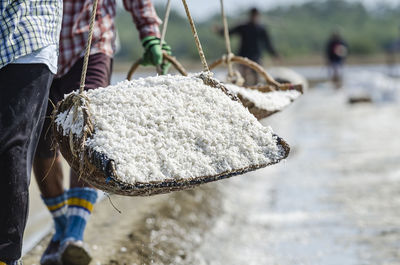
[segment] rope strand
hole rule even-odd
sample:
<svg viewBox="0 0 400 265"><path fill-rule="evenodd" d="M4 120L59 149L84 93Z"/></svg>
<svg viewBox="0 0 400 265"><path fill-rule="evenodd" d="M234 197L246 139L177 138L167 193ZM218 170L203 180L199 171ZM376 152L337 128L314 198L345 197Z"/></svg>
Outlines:
<svg viewBox="0 0 400 265"><path fill-rule="evenodd" d="M171 0L168 0L165 13L163 25L161 37L160 41L161 49L164 42L167 28L168 24L170 11L171 7ZM156 68L158 74L161 75L162 75L162 69L161 65L157 65Z"/></svg>
<svg viewBox="0 0 400 265"><path fill-rule="evenodd" d="M161 46L164 43L167 27L168 26L169 16L171 8L171 0L168 0L166 8L166 12L165 13L163 26L162 30L161 39Z"/></svg>
<svg viewBox="0 0 400 265"><path fill-rule="evenodd" d="M194 22L189 10L186 0L182 0L182 2L184 6L187 17L189 21L190 25L197 48L201 61L203 65L204 71L208 72L210 71L204 54L195 26Z"/></svg>
<svg viewBox="0 0 400 265"><path fill-rule="evenodd" d="M227 56L228 76L232 78L234 75L234 73L231 61L232 54L231 49L230 39L229 34L229 30L227 20L224 9L224 5L223 0L220 0L221 10L221 14L223 22L224 28L224 30L225 44L228 55Z"/></svg>
<svg viewBox="0 0 400 265"><path fill-rule="evenodd" d="M80 83L80 88L79 93L82 94L84 90L85 84L86 75L87 71L88 63L90 52L91 45L94 27L94 24L96 15L98 0L94 0L92 11L90 19L89 29L88 36L84 58L83 66L82 71Z"/></svg>

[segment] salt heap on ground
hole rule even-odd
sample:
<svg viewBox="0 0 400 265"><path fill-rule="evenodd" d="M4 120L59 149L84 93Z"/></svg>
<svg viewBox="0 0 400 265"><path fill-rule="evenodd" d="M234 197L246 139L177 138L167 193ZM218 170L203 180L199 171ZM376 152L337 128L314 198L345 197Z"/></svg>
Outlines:
<svg viewBox="0 0 400 265"><path fill-rule="evenodd" d="M296 90L272 91L267 93L258 91L258 90L246 88L230 84L226 84L226 87L230 89L234 93L239 95L253 103L257 108L268 111L279 111L283 109L300 96L302 94Z"/></svg>
<svg viewBox="0 0 400 265"><path fill-rule="evenodd" d="M256 165L274 163L286 156L281 145L277 145L277 138L270 127L264 127L237 101L232 100L222 90L205 85L201 79L194 76L187 77L168 75L121 82L116 85L85 92L85 96L89 99L93 124L95 128L94 133L87 141L87 146L115 161L118 180L131 184L169 179L193 178L219 174L236 169L240 169ZM56 124L62 126L64 135L68 135L70 131L79 137L82 133L82 113L76 122L72 122L73 111L58 114Z"/></svg>

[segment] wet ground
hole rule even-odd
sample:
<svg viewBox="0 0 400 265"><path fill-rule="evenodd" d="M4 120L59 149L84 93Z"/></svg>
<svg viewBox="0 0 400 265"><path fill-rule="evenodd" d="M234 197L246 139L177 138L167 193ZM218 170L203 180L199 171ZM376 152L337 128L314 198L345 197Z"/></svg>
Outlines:
<svg viewBox="0 0 400 265"><path fill-rule="evenodd" d="M86 236L94 257L92 264L208 264L212 265L273 264L285 265L304 264L311 265L400 264L400 142L398 138L400 134L400 106L395 104L371 104L347 105L344 93L336 92L327 86L311 91L283 112L263 121L264 125L271 125L276 133L290 143L292 150L288 159L280 164L241 176L207 185L194 190L146 198L112 197L114 204L122 211L122 215L115 211L107 199L98 204L89 225ZM25 257L25 264L38 264L38 260L48 239L47 237Z"/></svg>

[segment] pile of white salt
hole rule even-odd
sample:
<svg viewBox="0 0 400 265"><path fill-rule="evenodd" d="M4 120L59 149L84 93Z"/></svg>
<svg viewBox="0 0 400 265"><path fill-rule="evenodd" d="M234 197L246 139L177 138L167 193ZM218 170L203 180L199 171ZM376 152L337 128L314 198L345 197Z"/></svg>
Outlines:
<svg viewBox="0 0 400 265"><path fill-rule="evenodd" d="M95 128L94 133L87 141L88 146L114 160L119 180L126 183L157 181L168 179L183 179L214 175L259 164L267 164L283 159L285 151L277 143L277 138L270 127L264 127L240 103L231 99L219 89L205 85L201 79L193 76L188 77L168 75L121 82L116 85L85 92L85 96L89 99L93 124ZM62 127L64 134L68 135L70 131L77 136L82 134L83 115L79 112L77 121L73 123L73 111L58 114L55 122Z"/></svg>
<svg viewBox="0 0 400 265"><path fill-rule="evenodd" d="M234 93L241 96L246 99L253 103L257 108L268 111L279 111L283 109L292 103L296 99L302 94L296 90L288 90L272 91L267 93L265 92L261 92L257 90L238 86L230 84L224 85Z"/></svg>

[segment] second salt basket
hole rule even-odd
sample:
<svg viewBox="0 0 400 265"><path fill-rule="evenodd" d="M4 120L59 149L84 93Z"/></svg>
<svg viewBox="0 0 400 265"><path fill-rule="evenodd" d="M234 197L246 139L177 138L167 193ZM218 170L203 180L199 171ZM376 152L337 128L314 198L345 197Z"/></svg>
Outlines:
<svg viewBox="0 0 400 265"><path fill-rule="evenodd" d="M257 90L263 93L267 93L272 91L276 91L295 90L303 94L303 88L301 84L280 83L274 80L260 65L253 61L247 58L233 55L229 57L225 56L215 61L209 66L211 70L223 64L227 64L228 59L233 63L239 64L247 67L253 70L261 76L265 80L266 84L262 84L253 86L248 86L244 88ZM271 111L259 108L253 102L242 96L239 93L238 96L245 107L259 120L267 117L279 111L280 110L275 110Z"/></svg>

